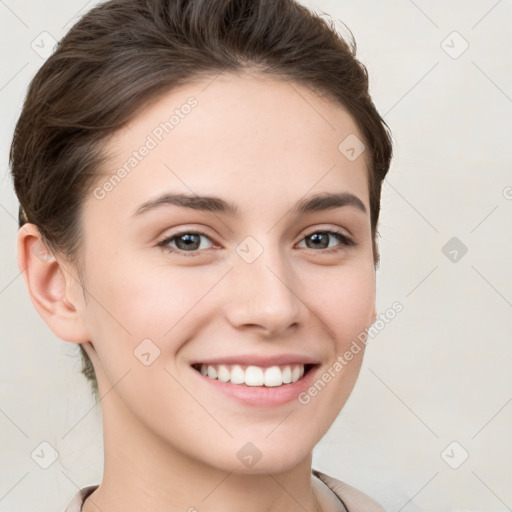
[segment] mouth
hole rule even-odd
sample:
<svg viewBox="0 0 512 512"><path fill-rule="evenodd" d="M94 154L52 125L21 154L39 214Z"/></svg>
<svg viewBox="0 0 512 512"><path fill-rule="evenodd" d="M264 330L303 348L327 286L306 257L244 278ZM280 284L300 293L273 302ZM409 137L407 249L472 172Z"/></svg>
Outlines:
<svg viewBox="0 0 512 512"><path fill-rule="evenodd" d="M191 365L193 369L210 379L239 386L252 387L272 388L289 386L298 382L305 378L317 364L290 364L266 366L266 367L253 365L239 364L215 364L195 363Z"/></svg>

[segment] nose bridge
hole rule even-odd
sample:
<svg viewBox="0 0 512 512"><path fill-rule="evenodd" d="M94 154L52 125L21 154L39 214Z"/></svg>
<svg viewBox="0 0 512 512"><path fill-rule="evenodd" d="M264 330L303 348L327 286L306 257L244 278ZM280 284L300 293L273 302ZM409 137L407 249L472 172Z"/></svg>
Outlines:
<svg viewBox="0 0 512 512"><path fill-rule="evenodd" d="M231 279L236 281L232 285L227 313L229 321L235 326L250 325L257 325L272 333L280 332L299 321L299 317L302 307L301 301L294 290L293 270L290 263L277 244L270 247L257 246L253 240L246 240L237 247L235 261Z"/></svg>

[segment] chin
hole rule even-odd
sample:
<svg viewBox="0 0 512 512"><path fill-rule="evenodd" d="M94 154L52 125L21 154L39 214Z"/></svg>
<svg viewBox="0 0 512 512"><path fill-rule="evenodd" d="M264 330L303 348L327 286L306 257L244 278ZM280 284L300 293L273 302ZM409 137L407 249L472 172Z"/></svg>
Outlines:
<svg viewBox="0 0 512 512"><path fill-rule="evenodd" d="M289 433L286 438L291 442L283 443L281 436L272 441L268 439L240 441L240 437L231 441L230 446L218 444L218 452L209 454L209 461L204 461L223 471L241 474L258 474L277 473L289 471L311 456L314 445L313 441L307 444Z"/></svg>

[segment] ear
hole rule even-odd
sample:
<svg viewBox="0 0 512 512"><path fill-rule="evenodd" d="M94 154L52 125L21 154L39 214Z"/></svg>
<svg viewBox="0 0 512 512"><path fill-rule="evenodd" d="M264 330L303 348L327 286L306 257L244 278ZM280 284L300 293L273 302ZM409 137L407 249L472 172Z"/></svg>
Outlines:
<svg viewBox="0 0 512 512"><path fill-rule="evenodd" d="M40 233L36 225L27 222L18 230L17 249L17 260L18 266L24 278L32 303L41 317L56 336L65 341L80 343L88 340L89 338L83 317L84 303L81 284L74 268L57 259L43 241Z"/></svg>

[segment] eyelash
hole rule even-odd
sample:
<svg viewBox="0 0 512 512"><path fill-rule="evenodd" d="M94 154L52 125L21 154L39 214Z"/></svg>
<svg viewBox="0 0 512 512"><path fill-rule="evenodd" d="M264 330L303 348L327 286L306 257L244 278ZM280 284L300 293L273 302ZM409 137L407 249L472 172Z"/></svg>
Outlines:
<svg viewBox="0 0 512 512"><path fill-rule="evenodd" d="M349 247L357 245L357 244L354 240L343 233L335 230L318 230L310 233L302 238L301 241L315 234L328 234L333 236L339 240L340 244L330 248L317 250L308 248L306 248L314 252L320 252L326 254L330 254L335 253L345 247ZM169 243L183 235L196 235L206 237L211 241L210 237L201 232L195 231L182 231L164 239L157 243L157 246L161 247L165 252L176 253L189 257L197 256L201 254L201 250L185 251L169 247Z"/></svg>

